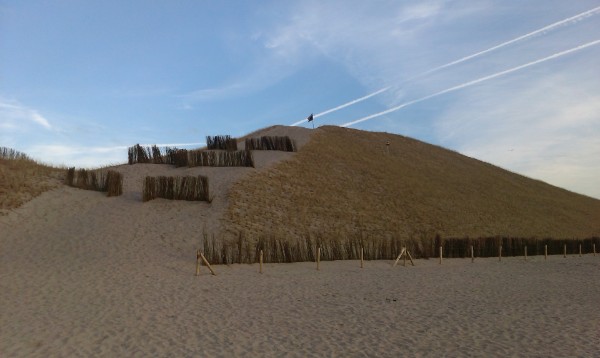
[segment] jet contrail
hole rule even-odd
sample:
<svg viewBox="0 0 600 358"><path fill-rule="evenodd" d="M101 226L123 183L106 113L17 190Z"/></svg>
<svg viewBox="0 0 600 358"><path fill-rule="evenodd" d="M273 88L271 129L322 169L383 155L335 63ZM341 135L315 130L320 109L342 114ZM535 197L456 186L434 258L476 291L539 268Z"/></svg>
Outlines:
<svg viewBox="0 0 600 358"><path fill-rule="evenodd" d="M434 68L421 73L406 80L404 82L410 81L415 79L438 71L469 60L517 42L563 25L579 21L587 17L600 13L600 7L596 7L581 13L559 21L515 38L499 44L487 49ZM318 114L314 115L315 118L338 110L359 102L386 91L392 87L386 87L367 95L334 108L325 111ZM296 126L307 120L303 119L291 125Z"/></svg>
<svg viewBox="0 0 600 358"><path fill-rule="evenodd" d="M600 40L596 40L568 50L563 51L541 59L531 62L500 72L458 85L435 93L424 97L407 102L395 107L393 107L384 111L367 116L341 125L341 127L347 127L393 112L410 105L447 93L471 86L479 83L505 75L528 67L560 57L595 45L599 44Z"/></svg>
<svg viewBox="0 0 600 358"><path fill-rule="evenodd" d="M351 101L336 107L319 113L314 115L313 118L316 118L327 114L344 108L354 104L365 100L389 89L389 87L387 87L357 99ZM306 121L306 119L302 119L302 120L296 122L291 125L292 126L296 126Z"/></svg>
<svg viewBox="0 0 600 358"><path fill-rule="evenodd" d="M551 24L539 29L513 39L502 43L487 49L451 62L431 69L408 79L407 81L432 73L437 71L463 62L490 52L517 42L544 32L563 25L576 22L590 16L600 13L600 7L597 7L581 13L560 21Z"/></svg>

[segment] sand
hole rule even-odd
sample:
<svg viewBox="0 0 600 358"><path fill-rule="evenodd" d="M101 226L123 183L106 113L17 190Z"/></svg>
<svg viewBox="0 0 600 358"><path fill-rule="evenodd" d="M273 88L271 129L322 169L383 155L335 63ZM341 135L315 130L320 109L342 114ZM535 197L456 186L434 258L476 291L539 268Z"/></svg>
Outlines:
<svg viewBox="0 0 600 358"><path fill-rule="evenodd" d="M266 264L262 275L258 273L258 265L215 265L218 276L211 276L203 266L201 276L195 277L195 250L200 246L203 231L218 231L229 186L248 172L268 167L281 160L290 159L293 153L259 153L256 168L190 168L178 169L157 165L118 166L125 176L124 196L107 199L103 194L66 187L47 192L0 218L0 357L97 356L101 357L138 356L180 357L285 356L395 357L400 356L540 356L597 356L600 333L600 256L568 257L552 256L545 263L543 257L517 258L467 260L451 259L439 265L436 260L416 260L416 267L391 267L391 261L371 261L361 270L357 261L321 262L321 270L316 272L314 263ZM161 200L141 203L140 184L145 175L178 175L183 173L208 175L216 197L212 204Z"/></svg>
<svg viewBox="0 0 600 358"><path fill-rule="evenodd" d="M372 357L421 356L425 357L486 356L590 357L597 355L600 336L600 313L598 309L600 294L600 256L551 256L545 263L542 257L531 257L527 263L522 258L478 259L473 264L467 259L448 259L440 266L436 260L416 260L416 267L391 267L391 261L367 261L363 270L357 261L321 262L321 271L315 271L315 263L265 264L263 275L258 273L258 265L216 265L217 276L211 276L203 266L201 276L195 278L195 252L182 255L178 247L186 238L171 234L167 237L144 231L143 219L131 218L129 231L110 223L127 214L108 203L113 210L98 217L89 211L101 210L92 193L74 193L68 188L45 194L18 211L29 216L18 221L2 220L0 266L0 356L13 357L86 356L178 356L230 357L235 356L341 356ZM44 211L35 202L53 203L54 194L77 196L76 203L53 211ZM82 222L88 216L96 218Z"/></svg>

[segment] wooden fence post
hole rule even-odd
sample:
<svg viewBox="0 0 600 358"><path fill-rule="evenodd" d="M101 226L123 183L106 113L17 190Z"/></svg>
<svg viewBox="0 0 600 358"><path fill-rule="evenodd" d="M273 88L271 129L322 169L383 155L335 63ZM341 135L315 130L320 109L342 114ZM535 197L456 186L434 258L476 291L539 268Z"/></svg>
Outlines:
<svg viewBox="0 0 600 358"><path fill-rule="evenodd" d="M364 254L364 249L365 248L361 247L360 256L360 267L363 268L364 268L364 262L363 264Z"/></svg>
<svg viewBox="0 0 600 358"><path fill-rule="evenodd" d="M524 250L525 261L527 261L527 245L526 247L525 245Z"/></svg>
<svg viewBox="0 0 600 358"><path fill-rule="evenodd" d="M502 253L502 245L500 245L499 248L499 261L501 261Z"/></svg>
<svg viewBox="0 0 600 358"><path fill-rule="evenodd" d="M215 271L212 268L207 260L204 256L202 252L200 252L200 255L204 263L208 268L212 275L216 275Z"/></svg>
<svg viewBox="0 0 600 358"><path fill-rule="evenodd" d="M595 243L593 245L593 256L596 256Z"/></svg>
<svg viewBox="0 0 600 358"><path fill-rule="evenodd" d="M200 255L200 251L198 248L197 252L196 265L196 271L195 275L198 276L200 275L200 259L201 259Z"/></svg>
<svg viewBox="0 0 600 358"><path fill-rule="evenodd" d="M544 249L545 260L547 260L548 253L547 250L547 244L546 246L545 244Z"/></svg>
<svg viewBox="0 0 600 358"><path fill-rule="evenodd" d="M317 249L317 256L316 260L317 266L317 270L321 269L320 268L320 263L321 249L319 246Z"/></svg>
<svg viewBox="0 0 600 358"><path fill-rule="evenodd" d="M475 246L471 245L471 261L473 264L474 260L474 247Z"/></svg>
<svg viewBox="0 0 600 358"><path fill-rule="evenodd" d="M579 257L582 257L582 246L583 245L579 244Z"/></svg>
<svg viewBox="0 0 600 358"><path fill-rule="evenodd" d="M260 250L259 259L259 273L261 273L262 275L263 269L263 250Z"/></svg>
<svg viewBox="0 0 600 358"><path fill-rule="evenodd" d="M392 267L395 267L400 259L404 253L405 251L405 249L403 248L398 256L395 261Z"/></svg>
<svg viewBox="0 0 600 358"><path fill-rule="evenodd" d="M564 244L563 257L566 258L567 256L567 246L568 245Z"/></svg>
<svg viewBox="0 0 600 358"><path fill-rule="evenodd" d="M440 246L439 249L439 264L442 264L442 260L443 252L442 246Z"/></svg>

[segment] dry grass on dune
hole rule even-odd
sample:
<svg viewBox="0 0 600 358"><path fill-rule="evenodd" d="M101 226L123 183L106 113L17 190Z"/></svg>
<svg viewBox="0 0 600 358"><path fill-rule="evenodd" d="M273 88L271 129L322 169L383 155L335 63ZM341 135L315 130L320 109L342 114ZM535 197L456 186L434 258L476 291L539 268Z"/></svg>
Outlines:
<svg viewBox="0 0 600 358"><path fill-rule="evenodd" d="M59 186L64 175L64 169L56 168L41 164L36 162L25 155L8 148L1 147L0 150L0 215L5 214L8 210L16 208L35 197L46 191Z"/></svg>
<svg viewBox="0 0 600 358"><path fill-rule="evenodd" d="M236 184L230 191L230 206L226 215L227 225L233 233L242 232L249 238L270 235L282 237L304 237L309 233L324 237L337 237L345 235L391 236L405 238L430 238L438 234L444 237L479 237L502 236L523 237L582 238L600 235L600 201L515 174L494 166L439 147L398 135L368 132L327 126L317 129L310 142L302 148L292 160L283 162L268 170L253 173Z"/></svg>

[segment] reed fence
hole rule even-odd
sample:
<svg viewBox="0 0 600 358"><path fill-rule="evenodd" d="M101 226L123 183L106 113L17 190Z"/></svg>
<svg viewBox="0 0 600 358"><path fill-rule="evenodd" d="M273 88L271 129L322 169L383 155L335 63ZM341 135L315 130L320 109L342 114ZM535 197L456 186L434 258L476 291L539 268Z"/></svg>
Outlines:
<svg viewBox="0 0 600 358"><path fill-rule="evenodd" d="M206 142L208 150L221 150L236 151L238 148L236 139L231 137L230 135L219 135L215 136L206 136Z"/></svg>
<svg viewBox="0 0 600 358"><path fill-rule="evenodd" d="M584 253L591 253L594 245L600 246L600 237L563 240L551 239L494 237L473 239L469 238L448 238L414 239L359 237L324 239L318 236L307 235L303 238L290 240L272 235L250 238L243 233L239 233L236 239L227 239L204 236L202 247L204 254L211 263L225 264L242 263L256 263L259 259L260 252L263 251L263 260L267 263L281 263L315 261L317 248L321 250L321 260L359 260L361 256L361 248L364 260L395 260L403 248L407 249L414 258L426 259L439 257L439 246L443 247L444 258L471 258L470 248L473 244L475 257L498 257L499 249L502 245L502 256L523 256L525 245L528 249L528 256L544 255L544 248L546 244L549 254L563 254L564 245L567 245L567 253L577 254L580 244Z"/></svg>
<svg viewBox="0 0 600 358"><path fill-rule="evenodd" d="M138 144L128 148L128 161L129 165L138 163L155 164L169 164L177 166L181 161L181 156L180 149L173 147L166 147L162 149L155 145L145 147ZM186 166L187 162L183 165L178 166ZM182 150L186 152L188 151Z"/></svg>
<svg viewBox="0 0 600 358"><path fill-rule="evenodd" d="M296 145L294 141L288 136L264 136L257 138L247 138L245 141L245 150L272 150L292 152L296 152Z"/></svg>
<svg viewBox="0 0 600 358"><path fill-rule="evenodd" d="M216 151L194 150L188 152L188 166L191 167L201 166L222 167L254 167L254 163L252 155L250 151L243 150L237 151Z"/></svg>
<svg viewBox="0 0 600 358"><path fill-rule="evenodd" d="M168 177L164 176L154 177L147 176L144 181L143 192L143 200L144 202L158 198L162 198L172 200L205 201L210 202L208 178L204 176L198 176Z"/></svg>
<svg viewBox="0 0 600 358"><path fill-rule="evenodd" d="M90 190L102 192L106 192L108 197L122 195L123 189L123 177L121 173L113 170L92 170L82 169L76 170L75 166L67 169L64 182L66 185L86 190Z"/></svg>
<svg viewBox="0 0 600 358"><path fill-rule="evenodd" d="M31 160L26 154L18 151L14 149L6 147L0 147L0 159L17 160Z"/></svg>

